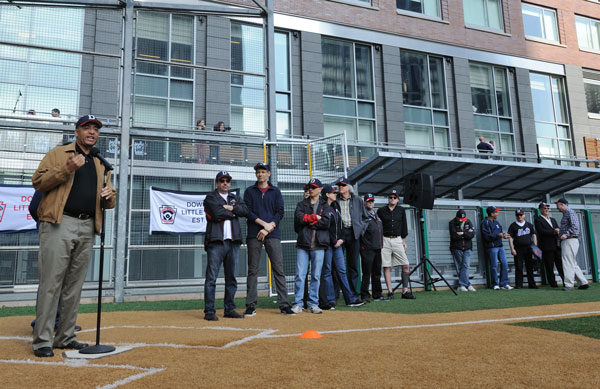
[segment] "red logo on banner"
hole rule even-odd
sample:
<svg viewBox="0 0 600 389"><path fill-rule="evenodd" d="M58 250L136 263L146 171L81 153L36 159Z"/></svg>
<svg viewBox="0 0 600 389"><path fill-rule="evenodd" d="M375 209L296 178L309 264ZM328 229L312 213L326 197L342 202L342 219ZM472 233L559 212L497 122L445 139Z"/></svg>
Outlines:
<svg viewBox="0 0 600 389"><path fill-rule="evenodd" d="M162 205L164 206L160 207L159 211L161 218L161 223L166 224L174 224L175 218L177 211L176 207L169 205Z"/></svg>

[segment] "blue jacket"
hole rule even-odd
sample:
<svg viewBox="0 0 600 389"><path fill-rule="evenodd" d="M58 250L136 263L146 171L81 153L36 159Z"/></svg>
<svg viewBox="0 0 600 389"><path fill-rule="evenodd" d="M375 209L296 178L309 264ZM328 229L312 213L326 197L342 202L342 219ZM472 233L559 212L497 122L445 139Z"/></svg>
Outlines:
<svg viewBox="0 0 600 389"><path fill-rule="evenodd" d="M254 185L246 189L244 196L244 202L248 208L247 238L255 238L263 227L254 221L258 218L268 223L273 222L276 224L276 228L265 238L275 238L280 239L281 237L279 226L281 220L284 216L284 203L282 195L278 187L274 186L269 183L269 187L263 196L256 182Z"/></svg>
<svg viewBox="0 0 600 389"><path fill-rule="evenodd" d="M482 223L481 228L481 232L485 248L503 247L502 239L499 235L502 231L502 227L497 220L492 221L488 218L485 218Z"/></svg>

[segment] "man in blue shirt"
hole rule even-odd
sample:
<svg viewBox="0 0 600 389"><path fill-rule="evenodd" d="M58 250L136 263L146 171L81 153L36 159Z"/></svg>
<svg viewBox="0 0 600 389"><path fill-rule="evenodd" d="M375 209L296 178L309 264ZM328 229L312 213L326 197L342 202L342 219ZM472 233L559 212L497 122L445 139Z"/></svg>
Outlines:
<svg viewBox="0 0 600 389"><path fill-rule="evenodd" d="M580 234L580 227L578 218L575 212L569 208L567 199L562 198L555 202L559 210L563 215L560 225L559 237L561 241L562 260L564 276L564 282L565 286L563 290L568 291L573 290L575 279L580 283L579 289L588 289L589 285L587 280L577 263L576 257L579 249L579 242L578 238Z"/></svg>
<svg viewBox="0 0 600 389"><path fill-rule="evenodd" d="M504 234L501 226L497 220L498 213L500 209L490 205L486 210L487 216L482 223L481 230L484 243L490 263L491 273L491 282L494 290L504 289L509 290L513 289L508 282L508 266L502 242L502 238L507 238L509 234ZM497 271L498 259L501 263L501 270L500 281L498 284L498 276Z"/></svg>

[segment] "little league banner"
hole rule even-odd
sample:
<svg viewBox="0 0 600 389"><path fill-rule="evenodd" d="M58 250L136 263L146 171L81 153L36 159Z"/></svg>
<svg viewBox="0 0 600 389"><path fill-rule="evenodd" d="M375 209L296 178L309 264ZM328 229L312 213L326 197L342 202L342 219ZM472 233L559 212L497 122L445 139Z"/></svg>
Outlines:
<svg viewBox="0 0 600 389"><path fill-rule="evenodd" d="M32 230L36 230L36 223L29 213L28 208L34 193L34 188L31 186L9 185L0 185L0 232L14 232Z"/></svg>
<svg viewBox="0 0 600 389"><path fill-rule="evenodd" d="M208 192L199 192L177 191L163 189L155 187L150 187L150 228L149 233L158 232L176 234L185 234L204 233L206 230L206 217L204 209L204 200ZM231 191L236 193L240 190L236 189Z"/></svg>

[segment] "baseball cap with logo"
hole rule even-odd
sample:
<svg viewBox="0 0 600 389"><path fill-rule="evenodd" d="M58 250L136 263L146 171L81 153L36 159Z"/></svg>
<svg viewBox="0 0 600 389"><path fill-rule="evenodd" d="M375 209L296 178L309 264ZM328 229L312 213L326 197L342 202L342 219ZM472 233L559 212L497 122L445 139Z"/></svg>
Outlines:
<svg viewBox="0 0 600 389"><path fill-rule="evenodd" d="M93 115L85 115L80 118L76 123L75 128L80 127L88 123L92 122L95 123L100 129L102 126L102 122Z"/></svg>
<svg viewBox="0 0 600 389"><path fill-rule="evenodd" d="M374 196L372 195L374 194L368 193L364 195L364 201L374 201Z"/></svg>
<svg viewBox="0 0 600 389"><path fill-rule="evenodd" d="M399 195L397 191L397 190L394 189L392 190L388 193L388 196L394 196L399 197Z"/></svg>
<svg viewBox="0 0 600 389"><path fill-rule="evenodd" d="M219 180L220 178L227 177L231 179L232 178L228 171L223 170L223 171L218 172L216 176L216 180Z"/></svg>
<svg viewBox="0 0 600 389"><path fill-rule="evenodd" d="M539 203L538 208L541 208L550 207L550 204L547 203L543 201Z"/></svg>
<svg viewBox="0 0 600 389"><path fill-rule="evenodd" d="M337 180L336 185L337 185L341 184L346 185L350 184L350 182L347 177L342 177Z"/></svg>
<svg viewBox="0 0 600 389"><path fill-rule="evenodd" d="M337 189L328 184L325 184L323 185L322 194L337 193L338 191Z"/></svg>
<svg viewBox="0 0 600 389"><path fill-rule="evenodd" d="M323 185L319 179L314 178L310 180L307 185L308 185L309 188L322 188L323 186Z"/></svg>
<svg viewBox="0 0 600 389"><path fill-rule="evenodd" d="M263 162L259 162L254 166L254 170L256 171L260 169L265 169L263 170L271 171L270 167L267 163Z"/></svg>
<svg viewBox="0 0 600 389"><path fill-rule="evenodd" d="M523 215L526 213L522 210L524 209L518 208L515 211L515 215Z"/></svg>
<svg viewBox="0 0 600 389"><path fill-rule="evenodd" d="M499 212L501 209L494 206L489 206L486 208L486 212L488 216L492 213L497 212Z"/></svg>
<svg viewBox="0 0 600 389"><path fill-rule="evenodd" d="M465 222L467 219L465 210L459 209L456 214L456 216L461 222Z"/></svg>

